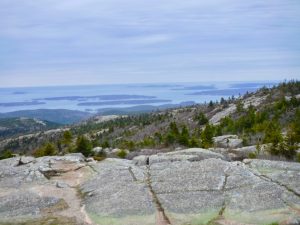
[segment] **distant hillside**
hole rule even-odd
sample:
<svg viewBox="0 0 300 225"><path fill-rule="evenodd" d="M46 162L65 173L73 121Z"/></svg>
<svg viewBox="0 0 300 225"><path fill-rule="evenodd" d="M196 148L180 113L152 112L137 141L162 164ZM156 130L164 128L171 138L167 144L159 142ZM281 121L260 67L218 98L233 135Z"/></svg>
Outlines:
<svg viewBox="0 0 300 225"><path fill-rule="evenodd" d="M117 148L130 150L134 154L142 149L171 150L178 148L194 147L209 148L215 147L214 138L223 135L234 135L241 142L240 146L256 146L271 145L269 152L273 155L293 159L299 150L300 136L300 81L289 81L270 88L263 87L254 93L247 93L239 98L231 97L227 99L222 98L218 101L205 104L198 104L177 108L160 110L148 113L118 117L100 122L92 117L83 123L71 125L69 137L65 146L60 144L66 142L61 131L56 131L49 136L42 135L36 136L24 143L17 139L0 143L0 150L7 149L14 151L20 151L26 149L30 152L41 145L49 142L54 143L60 151L76 151L78 140L82 141L84 146L100 146L104 149L113 149ZM84 140L83 136L89 140Z"/></svg>
<svg viewBox="0 0 300 225"><path fill-rule="evenodd" d="M0 119L0 140L6 138L8 138L20 135L31 133L53 129L57 128L62 125L56 123L43 120L29 118L21 117L19 118L10 118Z"/></svg>
<svg viewBox="0 0 300 225"><path fill-rule="evenodd" d="M132 115L137 114L154 112L159 110L163 110L167 109L172 108L184 107L193 105L197 104L193 101L189 101L187 102L182 102L178 104L165 104L156 106L152 105L142 105L129 107L119 108L106 108L100 109L98 110L98 114L103 115Z"/></svg>
<svg viewBox="0 0 300 225"><path fill-rule="evenodd" d="M38 119L66 125L67 124L71 124L79 122L90 117L92 114L85 112L75 110L57 109L40 109L36 110L24 110L5 113L0 113L0 118L12 118L21 117L34 118Z"/></svg>
<svg viewBox="0 0 300 225"><path fill-rule="evenodd" d="M238 98L221 99L217 102L211 102L207 104L201 104L173 109L169 109L151 113L124 117L98 124L92 122L82 125L73 127L72 132L77 135L85 134L90 137L95 146L99 146L124 149L129 149L135 151L145 148L164 149L162 148L174 149L178 147L197 147L208 148L213 147L213 137L224 135L237 135L243 142L243 146L273 144L272 154L286 156L290 158L294 156L300 142L300 81L291 81L269 88L264 87L253 93L248 93Z"/></svg>

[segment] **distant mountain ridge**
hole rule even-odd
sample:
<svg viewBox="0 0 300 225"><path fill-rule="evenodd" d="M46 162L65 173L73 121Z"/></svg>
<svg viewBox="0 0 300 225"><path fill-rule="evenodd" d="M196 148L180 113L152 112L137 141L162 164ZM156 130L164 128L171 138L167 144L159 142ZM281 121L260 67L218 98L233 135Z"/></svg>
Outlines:
<svg viewBox="0 0 300 225"><path fill-rule="evenodd" d="M13 137L17 137L15 136L21 135L38 132L41 131L45 131L50 129L54 129L60 127L61 125L57 123L51 122L45 120L41 120L34 118L19 117L17 118L0 118L0 140L3 139Z"/></svg>
<svg viewBox="0 0 300 225"><path fill-rule="evenodd" d="M188 101L186 102L182 102L178 104L164 104L156 106L152 105L140 105L131 107L127 107L121 108L122 107L112 108L107 108L99 109L97 113L95 114L85 111L74 110L60 109L46 109L28 110L24 110L16 111L5 113L0 113L0 118L17 118L22 117L33 118L47 121L57 123L63 125L69 125L77 123L87 119L98 114L101 115L115 115L113 114L121 115L134 114L139 113L152 112L157 110L161 110L170 108L190 106L196 104L194 101Z"/></svg>
<svg viewBox="0 0 300 225"><path fill-rule="evenodd" d="M5 113L0 113L0 118L10 118L23 117L32 118L49 121L52 122L64 125L76 123L88 118L93 115L92 113L74 110L58 109L38 109L36 110L23 110Z"/></svg>

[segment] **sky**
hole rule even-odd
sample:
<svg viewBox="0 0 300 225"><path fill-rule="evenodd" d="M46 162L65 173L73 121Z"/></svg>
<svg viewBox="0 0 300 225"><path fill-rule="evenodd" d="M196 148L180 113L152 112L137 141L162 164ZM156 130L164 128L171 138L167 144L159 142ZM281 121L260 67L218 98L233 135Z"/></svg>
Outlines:
<svg viewBox="0 0 300 225"><path fill-rule="evenodd" d="M231 81L300 79L300 0L253 0L249 1L231 0L89 0L0 0L0 87L23 86L71 85L86 84L174 82Z"/></svg>

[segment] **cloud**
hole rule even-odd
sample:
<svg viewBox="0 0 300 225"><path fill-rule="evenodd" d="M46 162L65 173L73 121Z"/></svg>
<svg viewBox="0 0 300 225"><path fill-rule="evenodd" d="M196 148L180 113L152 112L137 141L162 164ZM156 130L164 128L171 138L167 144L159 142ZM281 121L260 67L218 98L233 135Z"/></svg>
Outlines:
<svg viewBox="0 0 300 225"><path fill-rule="evenodd" d="M151 76L150 81L193 79L198 81L207 78L235 80L242 77L237 73L246 74L256 71L251 79L260 79L264 71L266 77L283 78L290 76L299 77L300 47L300 2L296 0L268 0L264 1L216 0L205 1L193 0L151 0L49 0L38 1L32 0L1 0L0 5L0 73L1 85L22 85L23 79L39 85L74 82L82 83L82 76L91 80L85 82L136 82L148 80L144 76ZM61 79L62 73L67 78Z"/></svg>

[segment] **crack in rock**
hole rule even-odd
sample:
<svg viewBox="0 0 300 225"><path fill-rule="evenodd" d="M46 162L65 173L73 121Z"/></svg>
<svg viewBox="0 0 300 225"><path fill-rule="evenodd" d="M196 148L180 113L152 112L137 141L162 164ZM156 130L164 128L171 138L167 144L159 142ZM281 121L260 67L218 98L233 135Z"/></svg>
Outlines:
<svg viewBox="0 0 300 225"><path fill-rule="evenodd" d="M132 168L133 167L129 166L128 170L133 179L133 181L138 181L135 175L132 170Z"/></svg>
<svg viewBox="0 0 300 225"><path fill-rule="evenodd" d="M59 176L62 174L67 173L72 171L76 171L87 166L86 164L79 165L75 168L69 169L65 169L59 168L57 169L52 167L53 164L49 159L48 164L48 168L40 168L37 170L41 173L49 180L52 178L50 177Z"/></svg>
<svg viewBox="0 0 300 225"><path fill-rule="evenodd" d="M92 165L88 164L85 166L89 166L87 167L91 168L91 170L97 174L98 174L98 172Z"/></svg>
<svg viewBox="0 0 300 225"><path fill-rule="evenodd" d="M23 162L22 160L22 157L20 157L17 164L15 165L16 167L24 165L29 164L33 162L35 161L33 160L27 162Z"/></svg>
<svg viewBox="0 0 300 225"><path fill-rule="evenodd" d="M282 187L289 192L294 194L295 195L300 198L300 194L299 193L295 191L287 185L275 180L270 177L266 175L255 172L251 166L252 165L248 165L249 169L250 172L255 176L261 179L272 183Z"/></svg>
<svg viewBox="0 0 300 225"><path fill-rule="evenodd" d="M227 183L227 180L229 176L228 173L227 175L225 171L224 183L223 181L222 189L221 189L224 194L225 194L226 187ZM223 214L226 208L226 199L225 197L223 203L222 207L219 212L219 217L223 217Z"/></svg>
<svg viewBox="0 0 300 225"><path fill-rule="evenodd" d="M52 178L50 177L59 176L60 174L58 171L54 170L42 171L44 170L39 169L39 172L44 175L45 178L49 180Z"/></svg>
<svg viewBox="0 0 300 225"><path fill-rule="evenodd" d="M265 178L265 180L266 180L273 183L285 188L287 191L292 193L298 197L300 197L300 194L295 191L289 187L288 186L288 185L280 183L279 181L274 180L266 175L259 174L261 175L258 175Z"/></svg>
<svg viewBox="0 0 300 225"><path fill-rule="evenodd" d="M224 217L223 215L226 209L226 199L224 196L224 200L223 201L222 206L219 211L217 216L213 218L209 221L208 222L206 225L211 225L220 224L215 222L220 221L225 218ZM226 189L227 181L227 180L229 176L226 172L228 168L226 170L225 168L224 175L224 180L222 185L221 190L222 191L224 195L226 195L225 191L229 190L231 189Z"/></svg>
<svg viewBox="0 0 300 225"><path fill-rule="evenodd" d="M150 165L147 165L146 182L147 185L152 196L152 198L157 210L156 221L156 225L171 225L171 223L169 219L165 213L165 211L158 197L156 192L154 190L152 186L151 176L150 169Z"/></svg>
<svg viewBox="0 0 300 225"><path fill-rule="evenodd" d="M300 214L300 209L296 207L296 206L289 202L281 198L279 198L280 200L292 210L299 214Z"/></svg>

